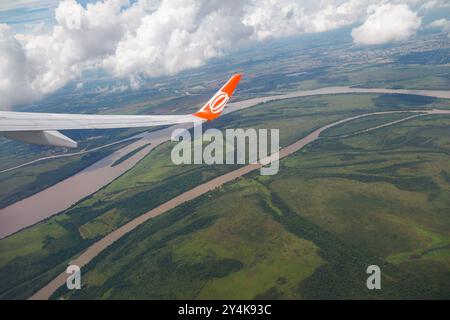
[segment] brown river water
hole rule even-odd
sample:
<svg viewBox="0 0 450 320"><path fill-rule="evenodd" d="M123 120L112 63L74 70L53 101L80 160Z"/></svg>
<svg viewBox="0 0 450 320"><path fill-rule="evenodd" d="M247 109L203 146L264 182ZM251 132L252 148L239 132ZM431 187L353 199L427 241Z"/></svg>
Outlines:
<svg viewBox="0 0 450 320"><path fill-rule="evenodd" d="M0 210L0 239L12 234L20 230L33 225L65 210L84 198L94 193L114 180L133 167L155 147L164 142L170 140L171 132L176 128L180 127L189 128L194 124L186 124L173 126L163 129L141 134L131 138L142 138L120 149L76 174L50 187ZM390 93L423 95L433 97L450 99L450 91L422 90L367 89L344 87L330 87L314 90L302 91L245 100L228 104L224 114L247 108L262 103L282 99L319 95L354 93ZM150 143L149 145L125 161L113 167L110 165L131 151Z"/></svg>
<svg viewBox="0 0 450 320"><path fill-rule="evenodd" d="M288 146L280 150L279 152L261 160L260 164L250 164L201 184L193 188L132 220L104 237L89 247L79 256L69 263L72 265L76 265L81 268L85 266L104 250L116 241L148 220L164 213L186 202L190 201L207 193L252 171L259 169L263 166L288 156L300 150L305 146L319 138L321 133L325 130L337 125L367 116L395 113L403 113L408 111L386 111L364 114L351 117L328 124L314 131L303 138ZM68 277L67 273L63 272L33 295L30 300L40 300L49 299L54 292L65 283ZM450 114L450 110L437 110L425 111L409 111L417 113L417 115L410 116L378 126L361 131L362 132L368 131L391 125L394 125L412 118L422 116L429 114Z"/></svg>
<svg viewBox="0 0 450 320"><path fill-rule="evenodd" d="M190 128L194 124L185 124L170 127L156 131L140 134L134 137L141 139L120 149L76 174L42 191L0 210L0 239L46 219L68 208L77 202L97 191L133 167L153 149L158 145L170 139L171 132L178 127ZM81 267L85 265L111 244L147 220L163 213L183 203L196 198L224 184L261 167L261 164L251 164L243 167L202 184L153 209L122 226L92 245L76 259L72 263ZM334 87L315 90L296 92L246 100L229 104L224 113L229 113L262 103L275 100L306 96L351 93L386 93L413 94L441 98L450 99L450 91L371 89L367 89L343 87ZM261 163L267 163L276 159L285 157L297 151L318 138L321 132L331 127L359 118L372 115L394 113L399 111L388 111L365 114L351 117L325 125L292 144L280 150L277 154L262 160ZM35 294L31 299L48 299L55 290L65 283L67 277L67 273L63 273ZM111 167L112 163L134 150L150 143L149 145L118 165ZM450 114L450 110L415 110L419 116L430 114ZM366 130L372 130L389 125L393 125L411 118L402 119Z"/></svg>

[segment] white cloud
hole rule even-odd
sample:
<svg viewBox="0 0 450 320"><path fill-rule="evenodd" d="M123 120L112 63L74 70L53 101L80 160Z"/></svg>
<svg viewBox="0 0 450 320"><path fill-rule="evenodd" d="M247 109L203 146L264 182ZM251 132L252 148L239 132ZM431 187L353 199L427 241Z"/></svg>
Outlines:
<svg viewBox="0 0 450 320"><path fill-rule="evenodd" d="M17 39L15 38L11 28L6 25L0 25L0 92L2 105L9 106L18 103L26 103L43 96L37 92L33 92L30 90L29 83L27 76L29 74L27 58L21 45Z"/></svg>
<svg viewBox="0 0 450 320"><path fill-rule="evenodd" d="M127 5L129 1L112 0L90 5L85 9L74 0L62 1L55 11L56 26L48 33L13 34L12 30L6 25L0 25L0 38L2 42L0 49L0 76L7 85L0 85L0 107L8 108L16 104L24 103L32 101L61 88L69 81L78 78L84 70L98 66L105 55L114 53L117 44L123 36L125 29L125 24L121 20L120 9L123 5Z"/></svg>
<svg viewBox="0 0 450 320"><path fill-rule="evenodd" d="M384 0L162 0L140 0L132 2L127 0L104 0L82 6L74 0L62 0L55 10L54 25L50 28L30 28L27 33L16 33L6 25L0 25L0 109L38 99L61 88L72 80L81 81L82 72L89 69L103 69L114 77L128 78L131 87L138 87L141 78L171 74L205 64L209 59L227 54L245 43L306 33L320 32L334 29L366 19L368 6L372 10L363 25L353 31L352 35L357 43L373 44L404 39L415 33L420 24L420 18L403 3L419 8L426 0L392 0L390 5ZM21 0L18 4L37 4L35 0ZM447 0L434 0L439 4ZM54 0L45 0L52 4Z"/></svg>
<svg viewBox="0 0 450 320"><path fill-rule="evenodd" d="M158 9L141 17L139 25L133 30L129 30L117 45L114 53L105 58L103 66L117 76L123 76L141 74L148 76L157 76L165 74L173 74L185 69L200 66L205 63L208 59L222 55L234 46L239 46L239 42L248 40L252 33L252 29L244 25L240 19L243 13L241 6L229 1L200 1L173 0L162 2Z"/></svg>
<svg viewBox="0 0 450 320"><path fill-rule="evenodd" d="M443 32L447 32L449 33L448 36L450 39L450 20L444 19L438 19L440 20L436 20L429 24L429 28L430 27L440 28Z"/></svg>
<svg viewBox="0 0 450 320"><path fill-rule="evenodd" d="M367 5L372 0L324 1L303 1L281 0L258 0L253 6L247 7L246 14L243 19L244 23L254 29L254 35L256 39L261 40L272 38L295 35L301 33L311 33L327 31L341 27L352 23L365 12Z"/></svg>
<svg viewBox="0 0 450 320"><path fill-rule="evenodd" d="M405 40L414 35L421 25L421 18L405 4L382 4L380 5L375 5L368 8L368 16L364 23L359 27L352 30L352 36L356 44L373 45L388 43L396 41Z"/></svg>

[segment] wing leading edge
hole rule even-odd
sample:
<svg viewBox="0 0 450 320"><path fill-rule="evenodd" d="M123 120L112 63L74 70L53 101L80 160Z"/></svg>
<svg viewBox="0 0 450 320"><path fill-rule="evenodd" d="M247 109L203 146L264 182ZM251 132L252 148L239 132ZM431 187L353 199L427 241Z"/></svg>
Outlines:
<svg viewBox="0 0 450 320"><path fill-rule="evenodd" d="M145 127L168 125L208 120L209 121L218 117L228 101L241 78L240 73L232 77L198 112L190 115L97 115L75 114L39 113L15 112L4 111L0 111L0 135L13 139L29 143L55 146L72 147L77 147L76 142L58 132L57 130L92 129L101 129L122 128Z"/></svg>

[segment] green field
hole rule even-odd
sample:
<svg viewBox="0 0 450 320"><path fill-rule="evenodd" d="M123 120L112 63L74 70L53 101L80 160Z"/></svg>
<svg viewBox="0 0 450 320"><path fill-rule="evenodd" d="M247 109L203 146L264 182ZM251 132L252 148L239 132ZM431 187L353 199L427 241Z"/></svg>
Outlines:
<svg viewBox="0 0 450 320"><path fill-rule="evenodd" d="M69 294L59 291L66 298L103 298L120 299L143 298L158 299L175 298L199 299L304 298L309 299L450 298L450 220L448 214L450 188L448 155L450 151L449 118L430 116L351 138L319 140L305 150L282 161L282 168L279 174L272 177L263 177L253 174L146 223L101 254L85 271L83 290ZM380 265L383 275L382 290L377 292L367 290L365 269L372 264ZM402 142L396 141L396 136L407 136Z"/></svg>
<svg viewBox="0 0 450 320"><path fill-rule="evenodd" d="M450 87L450 64L429 64L423 53L413 54L415 63L407 63L412 57L394 59L389 63L378 63L373 62L357 63L360 58L352 58L346 54L353 51L353 44L339 37L328 37L312 40L306 36L299 41L292 39L265 44L263 47L212 61L207 66L198 69L194 76L189 72L183 72L172 77L152 79L141 91L123 93L91 94L84 95L80 92L67 92L67 96L50 97L35 105L19 107L24 111L91 113L112 114L188 114L203 105L229 75L238 71L244 71L244 77L233 99L239 100L281 92L314 89L329 86L348 86L417 89L438 89L445 90ZM0 174L1 184L7 187L0 195L0 207L4 206L37 192L67 176L84 166L93 163L96 158L83 158L83 165L79 167L77 158L30 166L13 174ZM45 148L12 141L0 137L0 170L41 157L66 152L60 148ZM72 138L79 142L80 150L88 149L129 136L144 129L130 129L128 130L82 130L65 132ZM421 107L425 104L438 106L443 105L431 98L426 98L389 95L383 95L369 104L375 104L377 110ZM347 110L364 107L364 103L353 96L349 99L341 98L342 105L336 106L336 110ZM348 63L337 62L333 55L344 51ZM432 52L428 52L425 56L436 57ZM423 64L417 64L417 54ZM35 179L35 175L40 175L40 179Z"/></svg>
<svg viewBox="0 0 450 320"><path fill-rule="evenodd" d="M135 140L130 140L80 155L44 160L9 171L0 173L0 183L5 188L0 188L0 209L15 202L32 195L80 171L124 146L133 142ZM0 137L0 158L3 162L0 166L0 170L11 168L24 163L45 157L94 149L122 139L130 137L142 131L134 129L126 130L118 129L120 130L112 130L115 135L109 135L110 130L103 131L104 136L98 134L94 136L91 129L86 133L79 133L75 132L69 135L79 142L79 147L74 149L56 148L31 145L10 140ZM14 150L12 153L7 150Z"/></svg>
<svg viewBox="0 0 450 320"><path fill-rule="evenodd" d="M407 117L410 112L361 118L326 130L322 138L282 161L278 175L265 177L256 172L148 221L112 245L82 270L82 291L69 292L62 288L52 298L131 299L135 298L158 299L386 299L450 299L450 116L423 116L378 130L352 135L366 129ZM104 78L84 83L84 90L66 88L31 105L19 106L18 111L31 111L115 114L189 114L208 100L232 73L245 73L232 101L281 93L335 86L353 86L365 88L424 89L446 90L450 88L448 49L443 39L432 35L420 35L410 40L378 47L355 46L348 34L325 33L262 43L210 61L205 66L166 77L142 79L141 89L120 92L96 90L121 83ZM170 158L171 142L157 147L133 168L111 183L63 212L0 241L0 299L26 299L63 271L71 260L96 241L138 216L201 183L237 168L233 166L173 165ZM364 113L438 108L450 110L450 101L412 95L382 94L347 94L298 98L271 102L227 115L203 127L280 129L280 146L286 146L325 124ZM81 156L50 160L0 174L0 208L29 196L79 171L120 147L116 146ZM46 156L68 152L63 149L28 145L0 137L0 170ZM80 143L76 151L94 148L148 130L130 129L126 130L85 130L63 132ZM373 264L380 265L382 273L382 290L373 292L366 289L366 267ZM132 156L137 150L116 161L116 165Z"/></svg>
<svg viewBox="0 0 450 320"><path fill-rule="evenodd" d="M449 169L445 158L448 154L448 120L428 116L386 129L346 139L328 139L320 140L296 155L284 160L279 174L273 177L251 176L148 222L110 248L90 265L85 273L86 288L73 297L106 297L249 298L323 298L333 294L337 298L371 296L361 288L366 271L360 268L374 260L386 269L394 287L375 297L441 297L449 292L422 285L424 264L434 264L436 288L446 275L447 252L448 218L445 214ZM94 241L135 217L200 183L232 169L228 166L173 166L169 158L171 144L167 143L157 148L134 168L106 187L62 214L0 241L0 296L4 298L25 298L63 270L67 262ZM293 99L264 104L222 118L222 128L247 127L281 128L281 146L291 143L317 127L351 115L390 109L379 104L380 95L338 95ZM423 102L422 108L450 108L446 101L435 100ZM342 290L318 290L324 283L347 283ZM412 108L399 100L391 105L395 110ZM408 280L401 286L397 280L418 277L419 286ZM409 260L409 256L421 254L421 258ZM337 257L332 252L346 253ZM417 167L424 171L417 175Z"/></svg>
<svg viewBox="0 0 450 320"><path fill-rule="evenodd" d="M204 181L232 169L232 167L210 167L176 166L171 163L168 156L171 145L167 143L157 148L134 168L97 193L81 202L77 205L56 216L4 239L0 240L0 273L1 283L0 296L4 298L25 298L64 269L67 262L70 258L79 253L94 241L133 218Z"/></svg>
<svg viewBox="0 0 450 320"><path fill-rule="evenodd" d="M0 188L0 208L5 207L15 202L32 195L50 186L75 174L112 153L116 150L122 148L133 141L129 141L88 153L65 158L53 159L45 160L38 163L20 168L0 174L0 183L9 187L7 188Z"/></svg>
<svg viewBox="0 0 450 320"><path fill-rule="evenodd" d="M408 117L414 115L414 113L405 113L401 113L383 114L379 115L375 115L364 117L358 119L352 120L350 126L349 123L345 123L335 126L324 131L321 135L323 137L328 137L332 138L347 135L355 134L367 129L390 123L391 122L407 118Z"/></svg>

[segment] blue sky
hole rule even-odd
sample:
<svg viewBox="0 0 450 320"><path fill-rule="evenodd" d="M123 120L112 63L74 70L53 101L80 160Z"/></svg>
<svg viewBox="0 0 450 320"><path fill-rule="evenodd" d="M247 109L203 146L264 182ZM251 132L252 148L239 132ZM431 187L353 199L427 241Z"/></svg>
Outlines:
<svg viewBox="0 0 450 320"><path fill-rule="evenodd" d="M43 23L49 26L53 25L54 21L54 9L58 6L59 0L5 0L0 2L0 23L5 23L9 25L18 32L25 32L31 26L39 23ZM78 3L85 5L90 2L96 2L96 0L77 0Z"/></svg>

